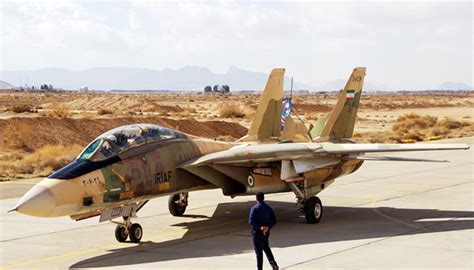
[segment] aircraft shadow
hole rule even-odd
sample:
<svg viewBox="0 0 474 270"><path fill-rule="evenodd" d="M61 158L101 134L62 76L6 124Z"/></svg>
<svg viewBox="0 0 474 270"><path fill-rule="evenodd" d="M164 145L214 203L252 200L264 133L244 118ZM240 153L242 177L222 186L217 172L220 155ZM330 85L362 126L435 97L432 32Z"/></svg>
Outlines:
<svg viewBox="0 0 474 270"><path fill-rule="evenodd" d="M272 232L270 241L272 247L282 248L310 244L396 236L462 230L474 229L474 212L468 211L443 211L431 209L409 209L384 207L374 208L352 207L325 207L323 220L317 225L307 224L294 210L294 203L273 201L267 201L275 210L279 222ZM98 256L83 260L74 264L70 268L83 268L106 267L126 265L132 266L147 263L169 261L190 258L222 256L253 252L249 226L247 222L249 209L255 202L250 202L223 203L218 205L212 217L204 220L193 221L193 217L202 217L198 215L188 215L192 218L183 218L184 222L172 225L188 229L183 238L161 242L143 242L138 245L129 246L125 243L123 248L110 250L108 254Z"/></svg>

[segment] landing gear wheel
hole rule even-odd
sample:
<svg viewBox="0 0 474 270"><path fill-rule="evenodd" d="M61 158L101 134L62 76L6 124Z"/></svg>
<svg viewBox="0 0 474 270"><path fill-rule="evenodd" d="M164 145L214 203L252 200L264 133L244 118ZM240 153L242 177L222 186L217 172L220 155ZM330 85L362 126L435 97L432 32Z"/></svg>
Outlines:
<svg viewBox="0 0 474 270"><path fill-rule="evenodd" d="M115 231L115 236L118 242L125 242L128 237L129 233L127 229L122 225L117 225Z"/></svg>
<svg viewBox="0 0 474 270"><path fill-rule="evenodd" d="M139 243L143 235L143 230L140 224L136 223L135 223L133 224L132 224L129 230L129 233L130 241L134 243Z"/></svg>
<svg viewBox="0 0 474 270"><path fill-rule="evenodd" d="M304 209L303 209L305 214L306 222L310 224L314 224L319 223L322 217L323 211L323 206L320 199L318 197L314 196L308 199L304 204Z"/></svg>
<svg viewBox="0 0 474 270"><path fill-rule="evenodd" d="M188 194L189 193L180 193L178 194L170 195L168 203L169 212L174 216L182 216L184 213L186 209L188 201L187 202Z"/></svg>

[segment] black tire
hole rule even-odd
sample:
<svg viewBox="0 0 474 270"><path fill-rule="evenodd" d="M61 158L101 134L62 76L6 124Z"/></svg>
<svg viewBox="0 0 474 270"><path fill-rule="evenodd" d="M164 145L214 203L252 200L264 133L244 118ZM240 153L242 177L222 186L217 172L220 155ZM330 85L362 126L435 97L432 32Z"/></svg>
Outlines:
<svg viewBox="0 0 474 270"><path fill-rule="evenodd" d="M135 223L133 224L132 224L129 230L129 233L130 241L134 243L139 243L143 235L143 230L140 224L136 223Z"/></svg>
<svg viewBox="0 0 474 270"><path fill-rule="evenodd" d="M125 242L127 240L128 236L128 232L125 227L121 225L117 225L115 231L115 238L116 238L118 242Z"/></svg>
<svg viewBox="0 0 474 270"><path fill-rule="evenodd" d="M169 211L173 216L182 216L184 213L186 209L186 206L181 206L175 202L178 200L179 200L180 196L179 194L174 194L169 197L168 205Z"/></svg>
<svg viewBox="0 0 474 270"><path fill-rule="evenodd" d="M305 202L304 206L304 210L306 221L306 222L310 224L314 224L319 223L322 217L323 213L323 206L320 199L318 197L314 196L315 197L311 197Z"/></svg>

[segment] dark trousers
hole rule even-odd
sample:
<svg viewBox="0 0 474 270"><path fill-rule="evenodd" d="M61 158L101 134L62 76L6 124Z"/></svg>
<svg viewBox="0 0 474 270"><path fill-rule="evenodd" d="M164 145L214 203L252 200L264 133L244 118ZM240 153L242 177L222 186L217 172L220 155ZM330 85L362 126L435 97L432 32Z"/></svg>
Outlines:
<svg viewBox="0 0 474 270"><path fill-rule="evenodd" d="M265 235L260 231L258 232L253 232L252 235L254 247L257 259L257 267L259 270L263 269L263 252L265 252L265 254L269 262L272 266L277 266L277 264L275 260L271 250L269 246L269 240L270 232L269 232Z"/></svg>

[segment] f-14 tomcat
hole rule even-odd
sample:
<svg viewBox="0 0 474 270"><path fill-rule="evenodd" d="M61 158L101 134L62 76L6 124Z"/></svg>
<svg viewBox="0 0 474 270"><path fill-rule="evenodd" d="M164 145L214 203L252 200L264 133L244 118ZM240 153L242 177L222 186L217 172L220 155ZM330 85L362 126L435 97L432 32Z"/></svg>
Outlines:
<svg viewBox="0 0 474 270"><path fill-rule="evenodd" d="M335 178L355 172L367 160L428 161L432 160L366 155L367 153L382 152L469 149L467 144L356 144L352 139L366 68L359 67L354 69L344 89L340 92L337 103L326 119L321 119L309 127L289 116L282 120L282 112L284 69L275 69L271 72L256 113L247 135L234 142L223 142L194 136L153 124L138 124L119 127L100 135L87 146L72 163L55 172L31 188L20 200L13 210L32 216L47 217L69 216L76 221L100 215L100 222L119 218L124 220L117 223L115 234L117 241L124 242L129 238L131 242L140 242L144 229L137 223L132 223L131 219L136 217L136 213L151 199L162 196L169 196L169 212L175 216L183 215L188 204L188 193L197 190L220 188L225 196L241 196L255 194L260 191L266 193L294 192L297 199L297 207L303 212L308 223L319 223L323 213L323 205L316 195L333 183Z"/></svg>

